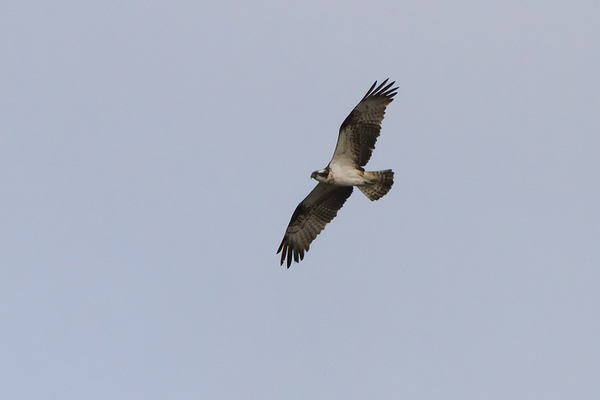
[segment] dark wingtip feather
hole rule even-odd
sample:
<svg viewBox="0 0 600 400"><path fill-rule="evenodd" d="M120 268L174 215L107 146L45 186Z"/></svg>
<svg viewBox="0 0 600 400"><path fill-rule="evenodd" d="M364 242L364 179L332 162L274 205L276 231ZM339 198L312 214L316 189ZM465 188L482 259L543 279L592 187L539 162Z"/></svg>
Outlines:
<svg viewBox="0 0 600 400"><path fill-rule="evenodd" d="M367 92L363 98L363 100L370 95L376 86L377 85L377 81L376 80Z"/></svg>
<svg viewBox="0 0 600 400"><path fill-rule="evenodd" d="M280 265L283 265L285 257L286 251L284 250L281 255L280 261Z"/></svg>
<svg viewBox="0 0 600 400"><path fill-rule="evenodd" d="M287 256L287 268L289 269L291 265L292 259L292 251L293 251L291 247L288 247Z"/></svg>
<svg viewBox="0 0 600 400"><path fill-rule="evenodd" d="M373 84L361 101L369 97L376 97L381 96L389 98L391 101L393 98L397 93L398 87L390 88L396 83L393 81L388 84L389 78L387 78L377 87L377 81Z"/></svg>
<svg viewBox="0 0 600 400"><path fill-rule="evenodd" d="M278 254L283 250L282 255L281 253L280 265L283 265L284 260L286 252L286 250L284 247L286 244L286 238L285 235L276 253L277 254Z"/></svg>

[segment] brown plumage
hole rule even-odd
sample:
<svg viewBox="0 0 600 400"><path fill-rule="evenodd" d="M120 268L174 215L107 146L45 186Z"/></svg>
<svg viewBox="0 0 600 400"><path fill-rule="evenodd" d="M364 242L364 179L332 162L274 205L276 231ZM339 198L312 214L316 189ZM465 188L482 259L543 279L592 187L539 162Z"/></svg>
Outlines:
<svg viewBox="0 0 600 400"><path fill-rule="evenodd" d="M393 172L389 170L369 172L363 169L369 160L380 132L386 106L392 101L398 88L392 88L394 82L387 84L387 79L378 86L376 81L363 98L342 123L333 157L326 169L313 172L312 177L320 182L297 207L293 214L277 252L281 254L281 266L287 261L287 268L291 267L292 259L296 262L301 261L313 240L336 215L353 191L353 186L357 186L370 200L378 200L389 191L393 183Z"/></svg>
<svg viewBox="0 0 600 400"><path fill-rule="evenodd" d="M391 88L395 82L392 82L386 85L387 79L375 89L377 82L373 84L367 93L359 103L345 119L340 128L337 144L333 157L340 159L345 158L358 167L364 167L370 159L377 139L380 135L381 125L387 105L392 102L398 88Z"/></svg>
<svg viewBox="0 0 600 400"><path fill-rule="evenodd" d="M277 253L282 251L281 258L281 264L282 266L287 256L287 269L291 266L292 256L297 263L304 258L304 252L309 250L310 244L324 228L337 214L353 190L353 186L336 186L323 183L319 183L301 203L297 207L293 214L283 239L278 249Z"/></svg>
<svg viewBox="0 0 600 400"><path fill-rule="evenodd" d="M359 185L357 186L360 190L369 200L374 201L378 200L386 194L391 188L393 184L393 180L394 174L392 170L385 170L383 171L367 172L364 174L369 174L369 178L376 183L369 185Z"/></svg>

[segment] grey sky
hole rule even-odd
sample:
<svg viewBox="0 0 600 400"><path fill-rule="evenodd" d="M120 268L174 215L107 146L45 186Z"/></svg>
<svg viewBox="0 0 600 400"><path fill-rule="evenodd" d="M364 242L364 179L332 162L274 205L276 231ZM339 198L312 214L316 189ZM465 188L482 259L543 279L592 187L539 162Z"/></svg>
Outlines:
<svg viewBox="0 0 600 400"><path fill-rule="evenodd" d="M18 2L0 4L0 179L0 260L3 272L0 281L0 397L7 399L358 399L373 398L442 399L591 399L600 396L600 131L600 4L594 1L416 2L128 2ZM373 82L390 77L401 88L388 110L369 169L393 168L396 182L388 196L373 204L357 191L315 242L302 263L285 270L275 253L294 208L315 184L308 175L329 162L341 122Z"/></svg>

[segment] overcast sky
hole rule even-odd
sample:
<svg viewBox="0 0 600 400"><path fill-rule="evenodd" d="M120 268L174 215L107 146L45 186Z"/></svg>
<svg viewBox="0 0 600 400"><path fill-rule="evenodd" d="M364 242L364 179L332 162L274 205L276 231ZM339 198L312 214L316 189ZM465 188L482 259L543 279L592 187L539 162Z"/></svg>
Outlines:
<svg viewBox="0 0 600 400"><path fill-rule="evenodd" d="M596 1L411 2L133 1L14 1L0 4L0 319L0 399L598 399L600 395L600 4ZM400 88L389 108L368 170L393 168L396 184L385 198L372 203L357 190L311 247L303 262L286 271L275 254L294 208L315 185L309 173L328 165L341 123L374 81L390 77Z"/></svg>

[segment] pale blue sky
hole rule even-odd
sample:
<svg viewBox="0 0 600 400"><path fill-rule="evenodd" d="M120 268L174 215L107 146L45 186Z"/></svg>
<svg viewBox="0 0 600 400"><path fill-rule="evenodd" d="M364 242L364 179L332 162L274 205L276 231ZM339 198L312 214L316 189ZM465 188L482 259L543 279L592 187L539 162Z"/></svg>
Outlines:
<svg viewBox="0 0 600 400"><path fill-rule="evenodd" d="M413 2L242 2L18 1L0 5L0 206L0 320L0 399L533 399L598 398L600 394L600 16L597 1ZM332 155L339 125L375 80L395 79L399 92L389 108L369 169L392 168L396 174L392 192L373 204L357 191L311 247L303 262L286 271L275 253L294 208L315 184L309 173L326 165Z"/></svg>

